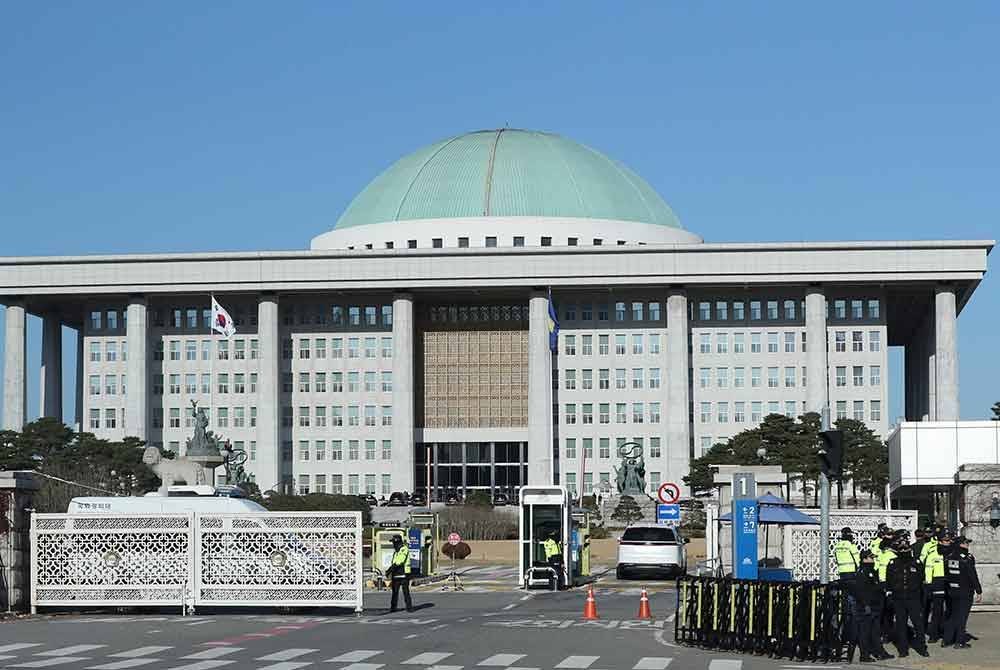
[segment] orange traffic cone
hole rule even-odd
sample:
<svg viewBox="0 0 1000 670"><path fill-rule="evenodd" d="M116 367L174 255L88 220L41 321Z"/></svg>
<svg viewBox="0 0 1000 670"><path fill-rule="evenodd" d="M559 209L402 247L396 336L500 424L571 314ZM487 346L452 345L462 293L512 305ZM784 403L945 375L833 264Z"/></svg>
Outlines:
<svg viewBox="0 0 1000 670"><path fill-rule="evenodd" d="M584 609L583 616L583 620L598 620L598 616L592 584L588 590L587 597Z"/></svg>
<svg viewBox="0 0 1000 670"><path fill-rule="evenodd" d="M641 593L639 608L637 619L652 619L649 601L646 588L642 588Z"/></svg>

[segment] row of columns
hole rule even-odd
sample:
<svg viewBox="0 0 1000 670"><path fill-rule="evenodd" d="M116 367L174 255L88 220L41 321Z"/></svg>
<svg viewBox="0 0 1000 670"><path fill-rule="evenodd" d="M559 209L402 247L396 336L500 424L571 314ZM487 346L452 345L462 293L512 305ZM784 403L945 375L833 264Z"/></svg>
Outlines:
<svg viewBox="0 0 1000 670"><path fill-rule="evenodd" d="M935 290L934 308L906 351L906 397L908 419L958 420L958 395L956 299L953 288L942 286ZM549 344L549 308L547 292L534 290L529 297L528 408L529 476L532 482L553 482L554 461L552 398L552 355ZM682 288L669 291L666 302L668 367L666 412L668 476L675 480L687 472L690 444L690 377L688 299ZM393 299L393 450L393 482L411 482L414 451L415 404L414 359L414 305L412 294L399 293ZM280 353L278 296L263 293L258 304L258 333L260 352L260 388L275 390L260 397L258 412L258 443L275 445L273 449L261 448L257 466L257 481L263 488L278 485L283 479L280 431L279 373ZM127 305L126 337L129 354L127 359L126 434L146 440L149 423L148 304L144 296L132 296ZM19 430L26 421L26 308L20 301L8 303L5 322L3 429ZM808 287L806 294L807 372L806 407L820 413L829 405L826 298L822 287ZM62 418L61 321L58 314L42 315L41 415ZM77 416L82 412L82 374L84 354L81 337L77 349Z"/></svg>

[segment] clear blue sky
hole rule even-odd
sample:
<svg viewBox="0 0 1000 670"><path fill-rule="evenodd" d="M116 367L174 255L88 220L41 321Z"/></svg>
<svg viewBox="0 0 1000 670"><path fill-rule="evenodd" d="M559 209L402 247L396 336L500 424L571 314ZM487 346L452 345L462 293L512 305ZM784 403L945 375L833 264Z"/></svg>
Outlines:
<svg viewBox="0 0 1000 670"><path fill-rule="evenodd" d="M515 3L367 3L23 2L0 6L0 255L296 249L330 227L355 193L392 161L415 148L461 131L506 125L559 132L620 159L646 178L674 208L685 226L710 241L1000 238L1000 3L712 3ZM962 417L983 419L999 396L1000 286L989 276L959 320ZM892 415L901 415L900 355L894 352ZM37 347L29 378L30 412L37 416Z"/></svg>

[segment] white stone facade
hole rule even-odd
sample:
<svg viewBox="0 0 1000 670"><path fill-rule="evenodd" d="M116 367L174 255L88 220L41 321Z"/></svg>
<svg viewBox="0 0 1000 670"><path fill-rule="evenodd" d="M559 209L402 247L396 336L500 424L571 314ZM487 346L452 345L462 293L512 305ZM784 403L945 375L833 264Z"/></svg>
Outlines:
<svg viewBox="0 0 1000 670"><path fill-rule="evenodd" d="M457 246L258 253L0 259L0 301L6 305L3 427L18 429L25 423L26 314L43 316L49 326L43 339L42 412L60 415L59 324L79 329L78 415L84 429L115 440L129 435L180 450L191 429L187 418L192 398L210 409L213 430L251 454L249 468L263 488L337 492L414 490L423 477L427 443L466 454L452 469L476 462L475 487L485 486L481 469L496 464L534 484L557 478L574 488L613 478L618 441L641 439L650 480L679 482L702 447L753 425L757 412L821 411L860 416L883 437L889 427L888 346L907 347L906 417L957 419L956 317L984 275L991 241L775 244L632 243L619 246ZM520 305L527 345L526 368L513 375L527 397L526 418L519 424L424 426L421 399L423 384L422 307L447 304ZM238 332L219 357L222 337L209 335L205 316L211 292L234 316ZM548 350L547 291L551 286L562 328L557 355Z"/></svg>

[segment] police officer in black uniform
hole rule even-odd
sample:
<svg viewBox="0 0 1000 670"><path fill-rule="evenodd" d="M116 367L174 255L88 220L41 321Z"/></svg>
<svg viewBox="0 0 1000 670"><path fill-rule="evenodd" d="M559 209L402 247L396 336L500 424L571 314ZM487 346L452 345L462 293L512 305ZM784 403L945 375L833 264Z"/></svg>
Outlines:
<svg viewBox="0 0 1000 670"><path fill-rule="evenodd" d="M882 647L881 630L881 619L884 596L883 586L880 582L871 551L866 550L861 553L861 564L855 578L849 586L855 602L855 609L854 617L858 634L857 644L860 649L860 662L870 662L895 658ZM848 648L848 663L853 662L853 648Z"/></svg>
<svg viewBox="0 0 1000 670"><path fill-rule="evenodd" d="M886 584L890 592L894 615L894 641L898 651L898 658L907 658L910 645L907 620L912 624L914 632L913 648L921 656L928 656L923 621L923 592L924 572L922 564L915 557L905 537L897 540L892 548L897 557L888 565Z"/></svg>
<svg viewBox="0 0 1000 670"><path fill-rule="evenodd" d="M956 548L945 559L945 570L946 586L951 604L950 614L945 624L941 647L953 645L957 648L969 648L966 626L973 601L973 592L977 601L981 601L982 591L975 564L975 559L969 552L970 539L960 535L955 541Z"/></svg>

